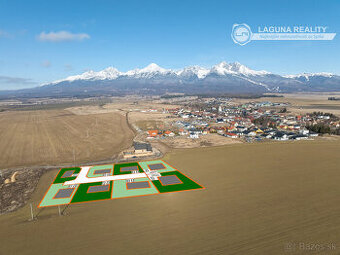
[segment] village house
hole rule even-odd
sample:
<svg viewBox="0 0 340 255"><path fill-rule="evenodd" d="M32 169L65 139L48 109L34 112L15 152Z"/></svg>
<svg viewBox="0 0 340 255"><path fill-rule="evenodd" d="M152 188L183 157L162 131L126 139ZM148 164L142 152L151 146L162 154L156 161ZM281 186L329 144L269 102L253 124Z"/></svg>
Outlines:
<svg viewBox="0 0 340 255"><path fill-rule="evenodd" d="M189 138L194 139L198 139L199 137L198 133L190 133Z"/></svg>
<svg viewBox="0 0 340 255"><path fill-rule="evenodd" d="M227 137L234 138L238 138L238 134L230 132L226 132L225 135Z"/></svg>
<svg viewBox="0 0 340 255"><path fill-rule="evenodd" d="M164 135L170 137L174 137L175 135L175 133L171 131L168 130L164 132Z"/></svg>
<svg viewBox="0 0 340 255"><path fill-rule="evenodd" d="M133 145L133 150L129 150L125 152L123 152L123 155L124 159L128 159L133 158L150 156L154 154L153 148L152 147L150 143L134 142Z"/></svg>
<svg viewBox="0 0 340 255"><path fill-rule="evenodd" d="M179 131L179 135L184 136L184 135L188 135L190 133L188 131L184 129L180 129Z"/></svg>
<svg viewBox="0 0 340 255"><path fill-rule="evenodd" d="M298 135L291 136L290 139L295 140L307 140L308 138L308 136L300 134L296 134Z"/></svg>
<svg viewBox="0 0 340 255"><path fill-rule="evenodd" d="M276 132L274 136L272 138L275 140L282 140L280 141L288 140L288 135L286 133L279 131L277 132Z"/></svg>
<svg viewBox="0 0 340 255"><path fill-rule="evenodd" d="M148 134L147 138L149 139L153 139L157 137L158 137L159 133L159 131L157 130L148 130L147 133Z"/></svg>
<svg viewBox="0 0 340 255"><path fill-rule="evenodd" d="M134 148L134 152L137 154L145 153L150 152L152 152L152 147L150 143L144 143L138 142L134 142L133 144Z"/></svg>

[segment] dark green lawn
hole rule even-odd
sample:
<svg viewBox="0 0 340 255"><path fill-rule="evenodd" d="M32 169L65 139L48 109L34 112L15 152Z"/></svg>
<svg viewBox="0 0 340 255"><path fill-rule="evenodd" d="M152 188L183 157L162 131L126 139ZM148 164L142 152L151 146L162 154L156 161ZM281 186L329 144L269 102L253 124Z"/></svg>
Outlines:
<svg viewBox="0 0 340 255"><path fill-rule="evenodd" d="M164 172L160 174L163 176L175 175L184 183L179 184L175 184L171 185L163 186L159 180L155 181L152 181L153 183L159 191L160 193L171 192L187 190L198 189L204 188L183 174L178 171L172 171L170 172Z"/></svg>
<svg viewBox="0 0 340 255"><path fill-rule="evenodd" d="M89 201L103 200L107 199L111 199L112 186L113 182L111 180L110 184L110 188L109 191L100 192L92 193L87 193L88 190L90 186L95 186L103 184L100 182L94 183L90 183L80 184L71 202L72 203L84 202Z"/></svg>

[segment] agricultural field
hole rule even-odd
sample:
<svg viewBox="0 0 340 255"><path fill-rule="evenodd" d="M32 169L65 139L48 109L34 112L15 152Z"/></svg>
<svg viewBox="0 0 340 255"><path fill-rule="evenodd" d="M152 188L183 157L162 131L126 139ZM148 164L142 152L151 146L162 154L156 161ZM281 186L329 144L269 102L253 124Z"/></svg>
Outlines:
<svg viewBox="0 0 340 255"><path fill-rule="evenodd" d="M220 146L230 144L234 144L241 143L243 142L239 139L235 139L221 136L222 135L214 134L206 134L208 135L201 136L200 139L189 139L188 137L184 137L180 136L172 138L169 138L163 141L162 142L169 146L171 148L197 148L201 147Z"/></svg>
<svg viewBox="0 0 340 255"><path fill-rule="evenodd" d="M304 114L316 111L317 112L328 112L340 116L340 101L332 101L328 100L328 97L340 97L340 92L327 93L323 93L306 93L284 94L276 94L283 97L265 97L252 100L258 102L268 101L280 103L284 102L291 104L286 108L291 112L297 114ZM234 99L235 102L240 103L244 103L249 102L249 99Z"/></svg>
<svg viewBox="0 0 340 255"><path fill-rule="evenodd" d="M238 144L215 147L173 150L162 159L206 188L201 191L167 193L159 195L75 204L71 204L61 208L65 215L59 216L57 207L36 208L60 169L52 170L43 175L30 201L37 219L29 222L30 214L29 204L15 212L0 216L0 226L1 254L171 254L320 254L320 251L291 250L301 243L308 244L320 244L326 247L321 254L339 254L340 244L340 205L339 201L340 187L340 140L317 140L309 141L270 143ZM93 171L109 169L111 174L115 167L105 167Z"/></svg>
<svg viewBox="0 0 340 255"><path fill-rule="evenodd" d="M163 121L149 120L147 121L138 121L135 123L137 127L143 131L159 129L165 129L167 128L164 122ZM171 125L166 125L169 126Z"/></svg>
<svg viewBox="0 0 340 255"><path fill-rule="evenodd" d="M76 115L69 111L65 110L39 110L35 111L8 111L0 113L0 169L4 168L24 166L70 164L82 163L90 161L97 161L111 159L115 157L119 152L131 146L133 137L133 133L130 129L127 124L125 115L113 112L87 115Z"/></svg>

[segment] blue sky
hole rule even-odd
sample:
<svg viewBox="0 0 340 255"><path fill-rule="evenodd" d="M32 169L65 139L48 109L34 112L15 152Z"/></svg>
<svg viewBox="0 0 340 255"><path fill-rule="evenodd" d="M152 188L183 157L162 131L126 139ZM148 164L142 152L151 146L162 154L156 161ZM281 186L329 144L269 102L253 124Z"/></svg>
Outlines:
<svg viewBox="0 0 340 255"><path fill-rule="evenodd" d="M112 65L122 71L144 66L154 62L165 68L181 68L188 65L200 65L208 67L222 61L233 62L237 61L256 70L267 70L274 73L287 74L306 72L329 72L340 74L340 40L338 34L333 41L253 41L244 46L235 45L230 36L233 23L247 23L253 30L260 26L269 25L286 26L303 25L312 26L319 25L328 27L330 32L340 33L340 1L335 0L323 1L310 0L290 1L234 1L213 1L179 1L175 0L167 1L133 1L129 0L121 1L33 1L0 0L0 90L28 87L59 79L91 69L98 71Z"/></svg>

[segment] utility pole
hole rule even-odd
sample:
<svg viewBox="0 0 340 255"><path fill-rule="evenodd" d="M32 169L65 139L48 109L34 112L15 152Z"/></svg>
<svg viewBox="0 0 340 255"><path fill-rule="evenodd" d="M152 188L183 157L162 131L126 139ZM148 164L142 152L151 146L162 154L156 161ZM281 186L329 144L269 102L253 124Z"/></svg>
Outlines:
<svg viewBox="0 0 340 255"><path fill-rule="evenodd" d="M59 206L58 204L58 208L59 216L61 216L60 204Z"/></svg>
<svg viewBox="0 0 340 255"><path fill-rule="evenodd" d="M68 208L70 204L67 204L63 210L62 210L61 214L64 215L67 213L65 212L67 208Z"/></svg>
<svg viewBox="0 0 340 255"><path fill-rule="evenodd" d="M31 221L35 220L34 219L33 210L32 203L30 203L30 209L31 217Z"/></svg>

